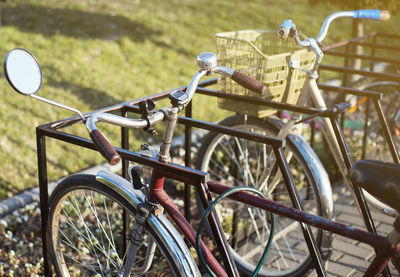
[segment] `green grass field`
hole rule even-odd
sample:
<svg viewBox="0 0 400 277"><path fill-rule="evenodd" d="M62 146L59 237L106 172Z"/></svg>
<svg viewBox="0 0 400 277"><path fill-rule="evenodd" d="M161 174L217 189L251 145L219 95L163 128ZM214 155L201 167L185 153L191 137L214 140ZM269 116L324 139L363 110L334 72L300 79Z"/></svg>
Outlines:
<svg viewBox="0 0 400 277"><path fill-rule="evenodd" d="M196 57L200 52L216 50L214 33L245 29L276 29L285 18L292 18L303 32L311 37L316 35L325 17L338 9L325 3L311 8L306 0L288 1L256 0L249 1L181 0L119 0L115 1L97 0L13 0L1 5L0 56L3 61L7 52L16 47L23 47L33 52L41 64L44 78L40 95L79 109L84 113L97 109L177 87L186 85L197 68ZM37 185L36 139L35 126L72 116L73 114L12 92L1 71L0 88L0 135L0 200L20 191ZM103 161L99 153L48 140L49 179L55 179ZM216 100L198 96L195 99L194 113L197 118L212 121L222 119L227 113L216 108ZM351 20L347 19L333 23L326 44L350 37ZM393 32L389 26L398 26L399 18L394 18L390 23L368 22L367 31L380 29ZM118 145L119 133L116 128L104 127L108 136ZM88 137L83 125L75 125L71 132ZM143 138L139 131L137 137ZM334 62L328 59L326 63Z"/></svg>

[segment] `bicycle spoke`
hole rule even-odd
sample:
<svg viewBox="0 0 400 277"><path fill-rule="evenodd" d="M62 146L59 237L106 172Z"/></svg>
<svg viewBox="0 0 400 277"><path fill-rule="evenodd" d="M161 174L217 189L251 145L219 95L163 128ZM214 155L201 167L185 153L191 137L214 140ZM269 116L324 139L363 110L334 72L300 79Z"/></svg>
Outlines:
<svg viewBox="0 0 400 277"><path fill-rule="evenodd" d="M238 161L240 161L240 157L237 157L234 150L231 145L231 143L227 142L226 143L227 145L230 150L232 160L236 166L236 167L239 171L244 181L246 178L246 177L245 173L243 169ZM223 144L221 144L221 148L225 150L225 151L229 156L229 153L226 147L223 146ZM221 158L217 156L218 160L222 163L224 163L219 159ZM228 174L229 174L229 172L225 172Z"/></svg>
<svg viewBox="0 0 400 277"><path fill-rule="evenodd" d="M71 226L74 230L80 237L88 250L90 249L90 246L85 242L88 241L92 241L94 238L97 242L97 240L93 235L90 237L86 237L75 225L72 221L68 219L66 222L69 226ZM101 247L101 244L97 243L93 245L95 247L103 253L106 253L105 249ZM66 234L64 233L63 233L66 238L67 238ZM61 228L59 231L62 232ZM68 240L70 241L69 238ZM66 216L68 216L67 214Z"/></svg>
<svg viewBox="0 0 400 277"><path fill-rule="evenodd" d="M208 136L202 150L204 154L200 155L201 161L201 170L209 172L211 177L224 184L232 186L243 186L247 185L256 187L266 193L270 199L284 205L293 205L272 148L262 143L226 135L213 134ZM216 209L221 216L221 221L229 243L241 260L235 258L236 262L247 268L255 267L269 237L269 219L262 211L243 205L237 205L234 201L227 200L217 205ZM270 254L268 254L260 273L261 276L290 276L295 271L305 272L308 261L309 254L303 244L303 238L300 225L294 221L276 216L275 235L271 245ZM316 182L309 169L314 164L309 164L301 156L303 152L289 141L288 146L284 152L289 156L287 161L292 174L295 186L299 193L299 200L305 210L321 214L318 208L318 199L319 195L315 194ZM277 136L275 127L269 128L264 128L264 120L253 119L243 121L243 116L234 116L226 121L228 126L269 136ZM320 232L314 228L313 232Z"/></svg>
<svg viewBox="0 0 400 277"><path fill-rule="evenodd" d="M254 179L251 173L248 163L248 157L245 153L245 151L248 149L243 150L238 138L236 137L234 137L234 139L238 148L240 154L242 158L242 162L244 162L244 166L245 165L243 170L244 174L245 185L247 186L249 185L247 179L247 175L248 177L249 175L251 184L254 184ZM245 141L247 141L246 139Z"/></svg>
<svg viewBox="0 0 400 277"><path fill-rule="evenodd" d="M98 273L94 267L92 266L90 266L86 263L88 262L83 263L75 259L74 257L67 254L65 254L63 255L77 263L77 266L79 266L83 268L86 268L93 272L98 274Z"/></svg>
<svg viewBox="0 0 400 277"><path fill-rule="evenodd" d="M118 260L119 265L122 265L122 262L119 257L117 253L115 246L110 239L108 234L103 225L98 217L97 209L96 211L92 206L93 205L89 205L89 206L93 213L96 219L97 225L99 227L104 231L99 233L101 237L102 243L103 246L105 244L103 240L103 232L109 244L111 244L112 247L114 252L115 253L117 254L116 256ZM88 200L85 193L85 199L88 201ZM95 206L95 203L92 197L92 201ZM110 232L111 238L112 236L112 232ZM107 208L105 205L105 210L107 210ZM87 203L91 204L90 203L90 202Z"/></svg>
<svg viewBox="0 0 400 277"><path fill-rule="evenodd" d="M229 173L228 169L227 169L224 167L219 165L213 160L212 159L211 163L221 170L225 172L227 174L232 178L235 184L233 185L237 186L241 185L242 182L233 176ZM213 170L210 170L210 173L213 173L213 176L218 176L219 173Z"/></svg>
<svg viewBox="0 0 400 277"><path fill-rule="evenodd" d="M74 193L73 195L73 199L76 205L77 209L76 210L73 204L72 206L74 209L74 210L78 216L85 229L88 238L90 237L89 234L90 233L93 239L94 238L96 240L98 239L92 234L90 230L86 224L84 219L83 218L82 213L80 212L78 204ZM96 256L96 258L102 272L103 272L102 267L102 265L98 259L98 256L96 251L94 247L93 249L95 253L94 253Z"/></svg>

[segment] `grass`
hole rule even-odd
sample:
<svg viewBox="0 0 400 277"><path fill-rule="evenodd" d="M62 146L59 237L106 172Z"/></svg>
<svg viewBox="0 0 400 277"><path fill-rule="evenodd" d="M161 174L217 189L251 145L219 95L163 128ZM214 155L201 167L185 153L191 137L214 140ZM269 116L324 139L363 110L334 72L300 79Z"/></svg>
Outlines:
<svg viewBox="0 0 400 277"><path fill-rule="evenodd" d="M0 56L4 57L8 51L16 47L23 47L33 52L42 66L43 76L43 85L39 95L79 109L86 112L185 85L197 69L196 56L203 51L216 51L214 34L218 32L252 28L275 29L285 18L293 18L302 32L311 36L316 35L324 18L337 8L326 3L311 8L306 0L292 1L289 6L285 1L263 1L161 0L145 1L135 0L101 1L58 0L14 0L3 4L1 12L2 18ZM73 114L16 94L8 85L5 78L0 78L0 116L2 120L0 143L0 200L37 184L36 147L35 126L69 117ZM76 172L81 169L103 162L101 156L95 152L48 140L48 154L49 180ZM215 100L196 95L194 113L196 118L212 121L221 120L228 112L217 109ZM327 40L327 44L350 37L350 20L344 19L333 24ZM399 22L399 17L388 23L368 22L368 30L381 29L385 30ZM102 126L114 143L118 144L118 133L117 128ZM71 132L88 138L84 126L78 125L71 128ZM135 132L135 141L133 146L137 147L140 141L149 140L140 132Z"/></svg>

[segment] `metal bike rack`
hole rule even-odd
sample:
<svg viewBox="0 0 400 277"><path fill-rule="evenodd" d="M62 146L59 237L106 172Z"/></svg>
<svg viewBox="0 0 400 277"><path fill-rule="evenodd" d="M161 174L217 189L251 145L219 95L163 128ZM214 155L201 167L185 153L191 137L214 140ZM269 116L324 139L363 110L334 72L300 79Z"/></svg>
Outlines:
<svg viewBox="0 0 400 277"><path fill-rule="evenodd" d="M48 200L48 193L46 137L69 143L89 149L96 150L91 140L61 131L64 127L70 126L80 121L79 117L73 117L43 125L36 128L37 140L38 170L40 194L40 200L43 252L44 256L45 276L51 276L51 260L47 253L46 226L49 211ZM128 165L130 161L160 169L164 171L178 172L182 174L182 182L186 182L191 179L198 183L203 183L206 177L205 173L197 170L184 168L175 164L165 164L148 157L129 151L129 134L127 128L121 127L121 148L116 148L122 159L122 174L123 178L128 178ZM265 100L253 99L217 91L206 87L216 84L217 79L211 79L201 83L197 93L214 97L219 97L268 107L311 115L321 112L317 109L303 107ZM371 91L364 91L343 87L338 87L318 84L319 88L340 93L367 97L373 101L376 109L392 154L396 162L400 162L389 128L384 116L380 102L382 93ZM192 119L192 103L187 106L184 117L179 117L179 123L185 125L185 165L190 168L191 128L194 127L233 135L237 135L237 130L206 122ZM86 117L96 112L105 112L118 113L125 118L129 112L139 112L135 104L148 99L157 100L165 98L176 89L116 105L85 114ZM326 47L326 54L337 55L345 55L346 59L353 58L391 62L399 64L400 60L359 55L330 51L341 46L356 44L374 48L384 46L374 43L370 44L354 39ZM387 80L395 80L400 82L400 76L393 74L373 72L321 65L321 70L328 70L375 77ZM190 220L190 185L185 183L184 202L184 214ZM366 226L370 231L375 229L366 203L361 193L359 200L371 226ZM249 132L241 131L246 139L255 140L254 136ZM366 37L388 36L383 34L373 33ZM318 250L314 249L314 255L317 255ZM389 49L400 49L393 46ZM306 229L308 225L301 226ZM394 36L399 40L400 36ZM185 89L185 86L178 89ZM320 271L323 271L320 264ZM290 172L288 178L291 178Z"/></svg>
<svg viewBox="0 0 400 277"><path fill-rule="evenodd" d="M75 117L65 119L36 127L37 141L38 169L40 197L41 220L45 275L50 276L52 271L51 266L51 259L48 254L46 236L46 227L49 209L48 198L47 161L46 137L54 139L89 149L95 150L95 147L91 140L61 131L61 129L80 122L80 118ZM249 132L215 124L193 119L191 117L191 104L186 110L186 117L179 117L178 123L185 125L185 165L190 167L191 128L194 127L222 133L234 136L239 136L246 139L271 144L279 162L284 167L283 174L294 206L298 209L303 210L294 190L290 191L290 187L294 188L293 180L287 166L287 162L284 156L282 149L283 145L281 140L276 140L279 142L273 142L267 137L253 134ZM161 170L164 172L179 173L181 177L179 181L192 184L204 184L206 180L206 173L174 164L166 164L149 157L141 155L137 153L129 151L129 137L128 128L121 127L121 148L116 148L117 152L122 156L122 177L128 178L128 162L130 161ZM86 114L85 117L97 112L101 112L120 113L121 116L127 116L129 112L139 113L139 109L134 105L141 101L149 99L158 100L168 97L167 96L176 89L109 107ZM304 224L301 224L311 255L313 256L317 271L323 274L322 260L318 248L317 248L309 226ZM190 189L189 184L185 184L185 216L190 220ZM285 105L281 108L297 111L301 111L307 114L315 114L321 110L302 108L294 106ZM222 96L214 90L209 90L199 87L198 93L214 96ZM201 83L202 87L209 86L216 83L216 79L212 79ZM281 104L268 101L262 105L283 105ZM235 96L226 95L222 97L233 97ZM126 222L124 222L124 228L126 228Z"/></svg>
<svg viewBox="0 0 400 277"><path fill-rule="evenodd" d="M361 75L365 77L372 77L384 81L394 81L400 83L400 75L398 74L378 72L374 72L374 64L371 63L369 67L369 71L349 68L351 58L352 59L359 59L364 61L389 63L400 67L400 59L383 57L377 56L377 50L380 49L395 51L400 52L400 47L396 46L400 40L400 35L377 32L373 32L363 36L354 38L336 43L323 48L325 55L330 55L344 58L344 67L321 64L320 70L330 71L344 73L342 81L344 85L348 84L349 79L349 75ZM363 139L361 159L365 158L366 148L366 140L368 132L368 127L370 108L370 102L368 99L365 114L366 121L365 119L363 130ZM383 132L393 159L394 163L400 163L399 155L395 149L390 132L387 132L388 128L384 128ZM355 46L359 46L370 49L369 55L364 55L353 54L352 50ZM379 119L382 126L387 126L387 123L381 113L382 109L378 107L379 104L373 99L373 103L378 114ZM392 40L397 42L390 45L379 43L379 40L383 38ZM336 91L323 85L319 85L320 89L325 89L331 91ZM342 125L346 116L342 115ZM372 42L368 42L367 40L372 40ZM345 91L340 91L345 94Z"/></svg>

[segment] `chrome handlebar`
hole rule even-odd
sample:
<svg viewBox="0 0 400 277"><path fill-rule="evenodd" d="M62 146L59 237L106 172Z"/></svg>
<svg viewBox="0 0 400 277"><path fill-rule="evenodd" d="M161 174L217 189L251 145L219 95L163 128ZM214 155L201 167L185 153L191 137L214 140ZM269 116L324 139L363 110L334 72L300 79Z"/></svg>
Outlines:
<svg viewBox="0 0 400 277"><path fill-rule="evenodd" d="M357 10L353 11L342 11L333 13L326 18L321 28L320 32L316 38L307 38L302 41L299 37L299 32L295 25L293 21L289 19L285 20L277 30L277 34L281 39L285 39L289 36L292 36L300 47L309 48L316 54L316 61L313 67L310 72L310 77L314 78L318 78L317 71L318 67L323 57L323 53L320 47L327 34L330 25L332 21L338 18L346 17L359 18L365 18L369 19L385 21L390 19L390 15L388 11L384 10Z"/></svg>
<svg viewBox="0 0 400 277"><path fill-rule="evenodd" d="M318 35L315 39L318 43L322 43L326 36L330 25L332 21L338 18L347 17L353 17L353 11L342 11L340 12L336 12L331 14L325 19L320 31L320 32Z"/></svg>
<svg viewBox="0 0 400 277"><path fill-rule="evenodd" d="M173 106L163 109L144 119L131 119L112 114L104 113L95 113L86 120L86 125L90 133L90 137L99 151L107 160L110 164L114 165L119 162L121 158L109 141L97 128L96 124L99 122L105 122L123 127L134 128L145 128L158 122L167 119L171 121L175 120L175 123L168 124L164 137L163 142L168 142L172 140L173 130L175 127L177 115L191 100L198 86L200 81L204 76L216 73L230 77L241 85L258 93L263 94L266 88L265 86L254 79L242 73L226 67L217 65L217 58L215 54L208 52L198 55L197 60L200 70L194 74L185 92L180 92L176 94L172 93L170 95ZM168 161L169 147L162 148L160 155L165 161Z"/></svg>
<svg viewBox="0 0 400 277"><path fill-rule="evenodd" d="M387 10L367 9L362 10L348 11L344 11L336 12L331 14L325 19L323 24L318 35L315 39L318 43L322 43L325 38L330 25L332 21L338 18L346 17L371 19L375 20L386 21L390 19L390 14ZM286 19L277 30L277 35L285 40L292 30L292 29L296 30L296 27L292 20Z"/></svg>
<svg viewBox="0 0 400 277"><path fill-rule="evenodd" d="M106 113L96 113L89 117L86 121L86 125L89 131L91 132L97 128L96 124L100 122L104 122L123 127L132 128L145 128L148 124L145 119L132 119L112 114ZM150 117L152 122L156 123L164 119L164 112L159 111Z"/></svg>
<svg viewBox="0 0 400 277"><path fill-rule="evenodd" d="M377 20L384 21L386 21L390 19L390 14L388 11L384 10L357 10L353 11L345 11L337 12L333 13L327 17L324 21L323 26L322 26L319 34L316 38L317 43L322 43L326 35L329 28L331 22L336 19L338 18L345 17L349 17L361 19L361 18Z"/></svg>

